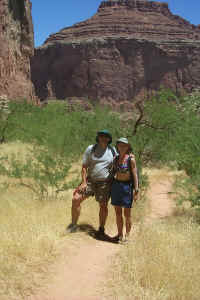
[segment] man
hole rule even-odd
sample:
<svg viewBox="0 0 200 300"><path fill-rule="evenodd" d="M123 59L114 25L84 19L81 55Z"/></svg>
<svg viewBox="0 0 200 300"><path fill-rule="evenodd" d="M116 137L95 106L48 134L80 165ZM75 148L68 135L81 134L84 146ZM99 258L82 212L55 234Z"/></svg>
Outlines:
<svg viewBox="0 0 200 300"><path fill-rule="evenodd" d="M67 228L67 232L76 232L77 228L77 223L80 215L81 207L81 203L90 196L95 196L95 197L99 204L99 228L98 232L99 236L104 236L104 229L108 213L108 203L110 196L112 179L113 177L113 162L116 152L110 145L112 141L112 137L108 130L103 130L98 132L96 138L97 145L90 145L86 150L83 157L82 172L81 170L82 181L78 188L74 192L72 202L72 222Z"/></svg>

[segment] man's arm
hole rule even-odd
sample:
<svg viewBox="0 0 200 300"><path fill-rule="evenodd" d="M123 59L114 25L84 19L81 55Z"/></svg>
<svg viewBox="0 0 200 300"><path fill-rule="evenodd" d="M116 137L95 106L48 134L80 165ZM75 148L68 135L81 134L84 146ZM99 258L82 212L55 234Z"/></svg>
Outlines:
<svg viewBox="0 0 200 300"><path fill-rule="evenodd" d="M82 179L82 181L79 187L79 190L83 190L82 191L86 189L87 185L87 167L84 165L82 165L81 175Z"/></svg>
<svg viewBox="0 0 200 300"><path fill-rule="evenodd" d="M81 173L82 181L78 188L78 190L83 191L86 189L87 185L87 172L89 160L89 158L91 154L91 152L92 146L89 146L84 153L83 158L82 168Z"/></svg>
<svg viewBox="0 0 200 300"><path fill-rule="evenodd" d="M84 192L87 187L87 167L84 165L82 165L81 175L82 179L82 180L78 187L75 189L73 194L75 195L78 192Z"/></svg>

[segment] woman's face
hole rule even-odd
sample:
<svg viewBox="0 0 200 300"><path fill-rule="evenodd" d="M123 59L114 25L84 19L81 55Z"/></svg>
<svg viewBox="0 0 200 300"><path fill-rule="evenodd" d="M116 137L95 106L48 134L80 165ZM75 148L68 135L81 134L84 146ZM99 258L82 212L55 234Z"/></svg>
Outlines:
<svg viewBox="0 0 200 300"><path fill-rule="evenodd" d="M118 144L117 142L117 146L119 153L127 153L129 149L129 145L124 143L119 142Z"/></svg>

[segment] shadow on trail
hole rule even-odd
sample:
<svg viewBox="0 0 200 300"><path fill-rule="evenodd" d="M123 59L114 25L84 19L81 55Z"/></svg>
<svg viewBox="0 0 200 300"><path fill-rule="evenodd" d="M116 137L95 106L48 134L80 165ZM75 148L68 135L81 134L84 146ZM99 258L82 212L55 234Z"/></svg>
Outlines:
<svg viewBox="0 0 200 300"><path fill-rule="evenodd" d="M84 223L79 225L78 226L78 231L83 232L84 232L93 238L97 240L111 243L116 243L114 244L118 243L114 237L111 237L108 235L107 234L99 235L98 231L91 225L86 223Z"/></svg>

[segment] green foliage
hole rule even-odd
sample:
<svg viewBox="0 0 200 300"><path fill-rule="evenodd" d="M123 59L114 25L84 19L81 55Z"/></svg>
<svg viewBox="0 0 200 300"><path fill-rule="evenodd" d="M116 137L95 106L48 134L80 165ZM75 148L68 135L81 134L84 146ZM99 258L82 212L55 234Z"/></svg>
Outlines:
<svg viewBox="0 0 200 300"><path fill-rule="evenodd" d="M145 186L147 179L142 177L142 167L146 165L150 166L157 164L175 166L179 169L185 170L193 183L197 188L197 192L196 199L200 198L198 185L200 181L200 128L199 124L200 110L200 94L197 90L193 94L178 98L170 90L162 90L150 100L147 100L142 107L142 117L138 123L137 130L133 130L136 125L136 113L132 121L126 121L123 117L116 113L111 112L108 108L95 107L92 111L83 111L80 106L67 107L65 102L55 102L42 108L33 105L26 102L22 103L10 102L9 107L9 114L0 117L0 136L1 142L6 142L19 140L32 145L34 150L22 165L15 156L10 162L9 176L20 179L21 183L28 184L35 182L35 189L41 196L47 195L49 191L49 186L56 193L78 183L78 181L65 185L65 178L72 162L77 160L89 144L95 143L96 131L103 129L107 129L112 132L114 141L121 136L127 136L132 144L140 174L140 181ZM191 202L195 205L199 205L198 201L191 197ZM1 163L0 174L6 173ZM25 183L24 178L29 181Z"/></svg>
<svg viewBox="0 0 200 300"><path fill-rule="evenodd" d="M200 122L198 109L200 102L200 94L196 92L194 94L179 98L167 91L161 91L159 95L155 96L151 101L147 101L144 106L144 116L138 128L135 138L134 136L136 152L140 156L140 160L143 164L154 165L158 163L162 165L164 164L168 166L174 165L178 167L178 169L185 171L194 185L197 187L200 181ZM192 205L198 205L200 204L199 200L193 200L199 198L199 191L196 196L190 198Z"/></svg>
<svg viewBox="0 0 200 300"><path fill-rule="evenodd" d="M10 159L4 157L4 166L1 167L1 174L9 176L7 177L18 179L18 183L22 186L27 187L35 193L39 199L45 199L51 196L56 197L60 191L64 191L70 187L65 182L65 178L71 165L63 157L52 152L45 148L35 146L33 150L30 149L30 153L24 158L24 161L18 159L16 155L12 155Z"/></svg>
<svg viewBox="0 0 200 300"><path fill-rule="evenodd" d="M11 103L11 108L14 112L9 121L11 124L7 131L6 140L8 141L19 140L28 143L34 143L46 147L59 154L75 159L83 152L88 145L94 143L96 134L97 131L103 128L109 129L113 134L116 139L120 134L120 122L118 117L110 112L108 109L96 108L91 112L84 111L80 109L72 111L73 112L66 111L64 103L48 105L42 109L27 103Z"/></svg>
<svg viewBox="0 0 200 300"><path fill-rule="evenodd" d="M10 112L9 117L6 121L6 130L4 130L4 142L18 140L31 145L29 153L23 162L19 160L15 155L10 159L1 158L1 164L0 173L9 177L17 179L20 184L30 189L41 199L49 198L50 195L55 196L60 192L73 187L79 183L78 179L71 182L66 183L66 177L70 166L73 161L77 160L89 144L95 143L96 131L106 128L111 131L115 138L120 136L120 121L118 117L107 109L97 107L91 112L84 111L79 107L70 111L66 109L66 104L62 103L53 103L43 108L37 107L28 103L19 103L11 102L9 108Z"/></svg>

